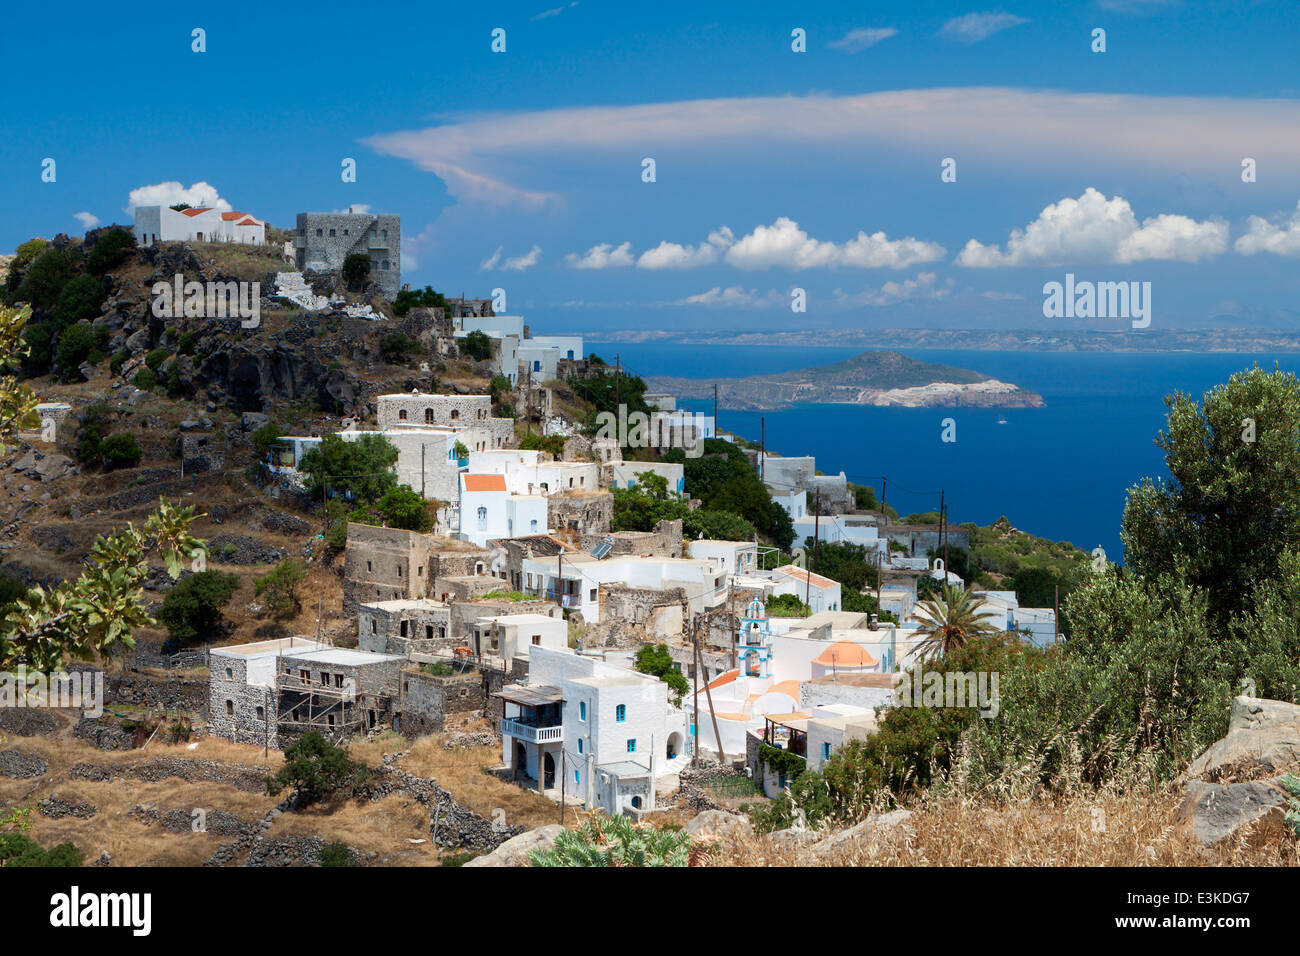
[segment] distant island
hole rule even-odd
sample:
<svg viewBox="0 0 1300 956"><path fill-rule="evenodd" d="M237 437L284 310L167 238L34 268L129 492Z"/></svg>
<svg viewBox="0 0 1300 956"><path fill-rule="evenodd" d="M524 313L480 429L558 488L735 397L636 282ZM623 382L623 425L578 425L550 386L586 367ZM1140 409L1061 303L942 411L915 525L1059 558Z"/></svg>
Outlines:
<svg viewBox="0 0 1300 956"><path fill-rule="evenodd" d="M719 406L735 409L777 409L800 403L848 404L908 407L1044 407L1042 396L972 370L919 361L893 351L867 351L846 361L776 374L713 380L672 377L649 377L646 384L651 391L671 393L681 398L712 398L717 384Z"/></svg>
<svg viewBox="0 0 1300 956"><path fill-rule="evenodd" d="M1118 330L968 329L936 329L914 328L876 329L846 328L842 329L804 329L777 331L695 331L632 329L627 330L601 329L592 340L612 342L658 342L703 345L790 346L848 347L874 349L922 349L1067 352L1219 352L1257 354L1300 352L1300 332L1281 329L1249 328Z"/></svg>

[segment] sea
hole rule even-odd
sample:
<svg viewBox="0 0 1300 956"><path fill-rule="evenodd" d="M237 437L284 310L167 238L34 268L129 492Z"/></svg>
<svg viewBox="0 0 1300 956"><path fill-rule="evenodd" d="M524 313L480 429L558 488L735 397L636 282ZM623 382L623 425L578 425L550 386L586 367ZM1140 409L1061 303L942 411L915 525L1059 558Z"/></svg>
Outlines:
<svg viewBox="0 0 1300 956"><path fill-rule="evenodd" d="M719 427L756 441L764 436L768 449L783 455L814 455L823 474L845 473L850 481L874 487L901 514L937 511L943 492L953 524L972 521L984 526L1004 516L1017 528L1042 537L1068 541L1088 552L1100 546L1110 561L1123 561L1120 526L1127 490L1144 477L1169 477L1162 452L1153 441L1166 423L1165 396L1178 390L1196 397L1251 365L1300 373L1300 354L1160 353L1101 353L902 349L896 350L919 360L975 370L1040 394L1046 407L1034 409L893 408L816 404L759 412L719 408ZM861 348L606 342L588 340L587 347L612 365L616 354L629 374L710 379L774 373L836 362L861 353ZM680 407L712 413L712 400L680 401ZM942 442L945 418L955 419L955 442Z"/></svg>

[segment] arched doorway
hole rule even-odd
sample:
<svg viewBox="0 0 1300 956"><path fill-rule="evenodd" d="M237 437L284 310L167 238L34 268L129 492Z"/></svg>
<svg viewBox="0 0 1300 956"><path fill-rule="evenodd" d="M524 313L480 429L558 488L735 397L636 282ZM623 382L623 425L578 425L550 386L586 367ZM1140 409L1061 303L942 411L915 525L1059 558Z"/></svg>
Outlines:
<svg viewBox="0 0 1300 956"><path fill-rule="evenodd" d="M543 784L544 787L549 789L554 786L555 780L555 763L552 754L545 752L543 762L544 774L545 778Z"/></svg>
<svg viewBox="0 0 1300 956"><path fill-rule="evenodd" d="M524 745L520 742L516 741L513 771L515 780L521 775L527 775L527 751Z"/></svg>
<svg viewBox="0 0 1300 956"><path fill-rule="evenodd" d="M681 734L674 732L668 736L666 756L669 760L673 759L680 753L682 741Z"/></svg>

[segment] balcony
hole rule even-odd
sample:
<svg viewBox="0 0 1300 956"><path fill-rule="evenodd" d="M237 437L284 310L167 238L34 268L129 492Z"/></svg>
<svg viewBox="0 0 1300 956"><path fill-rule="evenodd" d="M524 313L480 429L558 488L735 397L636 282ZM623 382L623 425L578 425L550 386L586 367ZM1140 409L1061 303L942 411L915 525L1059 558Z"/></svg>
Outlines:
<svg viewBox="0 0 1300 956"><path fill-rule="evenodd" d="M562 737L562 726L549 726L541 727L528 724L508 718L503 718L500 727L503 735L508 735L520 740L531 743L538 744L561 741Z"/></svg>
<svg viewBox="0 0 1300 956"><path fill-rule="evenodd" d="M581 596L576 593L566 593L559 594L559 602L563 608L570 609L581 607ZM556 589L547 589L545 595L548 600L553 601L557 600L557 594Z"/></svg>

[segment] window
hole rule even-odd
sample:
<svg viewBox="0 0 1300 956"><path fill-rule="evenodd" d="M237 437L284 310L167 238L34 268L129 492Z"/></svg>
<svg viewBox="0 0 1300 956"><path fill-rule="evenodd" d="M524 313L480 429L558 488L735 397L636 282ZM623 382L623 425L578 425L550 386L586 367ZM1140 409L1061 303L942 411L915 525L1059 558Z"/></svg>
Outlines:
<svg viewBox="0 0 1300 956"><path fill-rule="evenodd" d="M459 410L453 408L450 412L450 420L457 420L459 417Z"/></svg>
<svg viewBox="0 0 1300 956"><path fill-rule="evenodd" d="M401 409L403 410L399 410L399 420L407 420L407 413L405 409Z"/></svg>
<svg viewBox="0 0 1300 956"><path fill-rule="evenodd" d="M536 519L530 519L530 533L537 533L538 529L538 523Z"/></svg>
<svg viewBox="0 0 1300 956"><path fill-rule="evenodd" d="M310 683L310 671L306 669L301 669L299 672L299 676L300 680L304 683Z"/></svg>
<svg viewBox="0 0 1300 956"><path fill-rule="evenodd" d="M831 755L831 744L825 741L822 745L822 759L825 760L829 759Z"/></svg>
<svg viewBox="0 0 1300 956"><path fill-rule="evenodd" d="M329 686L330 681L328 672L320 672L320 681L321 685L325 686Z"/></svg>
<svg viewBox="0 0 1300 956"><path fill-rule="evenodd" d="M627 753L631 754L636 752L636 741L635 737L627 740Z"/></svg>
<svg viewBox="0 0 1300 956"><path fill-rule="evenodd" d="M487 527L487 508L481 505L477 510L478 531L485 531Z"/></svg>
<svg viewBox="0 0 1300 956"><path fill-rule="evenodd" d="M323 230L319 228L316 231L316 236L319 237L323 236Z"/></svg>
<svg viewBox="0 0 1300 956"><path fill-rule="evenodd" d="M434 412L432 408L427 408L424 413L425 423L434 423Z"/></svg>
<svg viewBox="0 0 1300 956"><path fill-rule="evenodd" d="M626 715L626 709L625 705L621 704L616 706L616 722L624 722Z"/></svg>
<svg viewBox="0 0 1300 956"><path fill-rule="evenodd" d="M373 634L377 633L377 626L376 622L373 618L371 621L371 633Z"/></svg>
<svg viewBox="0 0 1300 956"><path fill-rule="evenodd" d="M582 721L586 721L587 717L587 707L586 702L579 702L579 719Z"/></svg>
<svg viewBox="0 0 1300 956"><path fill-rule="evenodd" d="M578 742L578 754L584 754L584 741L579 737Z"/></svg>
<svg viewBox="0 0 1300 956"><path fill-rule="evenodd" d="M329 236L331 237L335 237L336 235L336 231L333 227L329 231Z"/></svg>
<svg viewBox="0 0 1300 956"><path fill-rule="evenodd" d="M540 646L541 642L541 635L533 635L531 640L532 646Z"/></svg>
<svg viewBox="0 0 1300 956"><path fill-rule="evenodd" d="M226 670L226 677L228 680L233 679L233 672L232 668L227 667Z"/></svg>
<svg viewBox="0 0 1300 956"><path fill-rule="evenodd" d="M594 589L590 589L590 595L589 600L593 602L597 600L597 589L593 588Z"/></svg>
<svg viewBox="0 0 1300 956"><path fill-rule="evenodd" d="M574 774L575 784L580 783L581 779L580 775L580 771L576 770L575 769Z"/></svg>
<svg viewBox="0 0 1300 956"><path fill-rule="evenodd" d="M372 574L373 568L372 561L367 560L367 572Z"/></svg>
<svg viewBox="0 0 1300 956"><path fill-rule="evenodd" d="M343 229L343 233L344 237L349 235L349 231L348 227Z"/></svg>
<svg viewBox="0 0 1300 956"><path fill-rule="evenodd" d="M259 720L264 718L264 708L260 705L256 707L256 716Z"/></svg>
<svg viewBox="0 0 1300 956"><path fill-rule="evenodd" d="M389 259L383 259L381 263L381 271L389 271Z"/></svg>
<svg viewBox="0 0 1300 956"><path fill-rule="evenodd" d="M234 716L234 706L232 700L226 700L226 710L227 716Z"/></svg>

